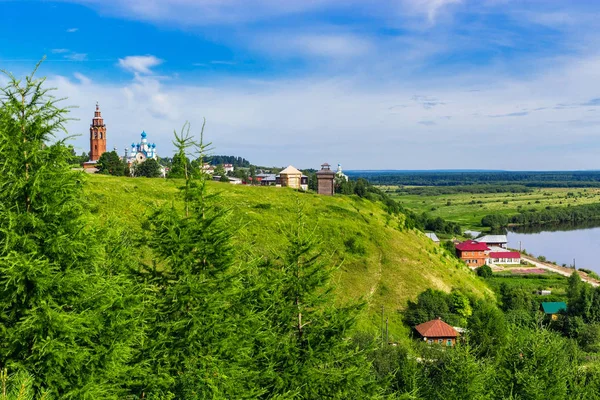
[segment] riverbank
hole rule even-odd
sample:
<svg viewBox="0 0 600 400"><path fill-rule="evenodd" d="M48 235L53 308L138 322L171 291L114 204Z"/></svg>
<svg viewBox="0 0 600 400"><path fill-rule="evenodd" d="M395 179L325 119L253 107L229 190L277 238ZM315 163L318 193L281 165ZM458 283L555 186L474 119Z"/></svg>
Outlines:
<svg viewBox="0 0 600 400"><path fill-rule="evenodd" d="M521 254L522 259L533 265L538 268L544 269L567 277L572 275L574 269L560 266L555 264L540 261L537 259L528 255ZM577 270L577 272L583 281L588 283L595 287L600 286L600 282L596 279L592 278L586 273L582 271Z"/></svg>

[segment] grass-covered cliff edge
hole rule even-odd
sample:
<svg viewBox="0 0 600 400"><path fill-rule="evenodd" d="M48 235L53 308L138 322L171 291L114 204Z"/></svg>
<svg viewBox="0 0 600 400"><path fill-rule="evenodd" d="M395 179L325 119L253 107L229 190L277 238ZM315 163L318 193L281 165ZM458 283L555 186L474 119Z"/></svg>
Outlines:
<svg viewBox="0 0 600 400"><path fill-rule="evenodd" d="M342 301L365 298L368 305L358 324L358 329L376 332L380 330L382 305L390 325L390 339L401 340L406 336L398 310L405 307L407 300L413 299L426 288L434 288L446 291L456 288L479 297L493 292L465 266L458 262L418 231L403 228L403 215L394 216L387 213L380 204L354 196L341 196L329 197L299 192L285 188L240 186L217 183L209 183L209 191L220 194L222 203L231 210L231 222L235 228L234 240L237 257L243 257L280 254L286 243L281 230L292 223L300 206L321 239L323 251L331 255L331 262L339 266L335 281L337 300ZM183 183L178 180L135 178L120 178L93 174L86 180L85 192L92 215L92 224L117 223L133 231L141 231L154 208L166 203L183 204L177 188Z"/></svg>

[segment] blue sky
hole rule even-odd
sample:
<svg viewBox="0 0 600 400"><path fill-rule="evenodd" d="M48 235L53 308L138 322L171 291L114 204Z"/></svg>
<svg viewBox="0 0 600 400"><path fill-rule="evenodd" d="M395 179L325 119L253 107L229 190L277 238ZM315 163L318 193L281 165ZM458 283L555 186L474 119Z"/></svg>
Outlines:
<svg viewBox="0 0 600 400"><path fill-rule="evenodd" d="M87 150L87 132L96 100L100 103L107 124L109 148L116 147L120 153L145 130L162 155L172 155L171 134L188 119L197 132L204 116L207 120L206 138L213 142L216 153L242 156L258 164L317 168L322 162L341 163L347 169L433 169L480 168L518 170L599 169L600 134L600 34L596 28L600 5L594 1L508 0L302 0L126 0L0 1L0 67L19 75L27 73L42 56L48 57L40 70L68 105L76 105L68 131L82 135L73 141L80 150Z"/></svg>

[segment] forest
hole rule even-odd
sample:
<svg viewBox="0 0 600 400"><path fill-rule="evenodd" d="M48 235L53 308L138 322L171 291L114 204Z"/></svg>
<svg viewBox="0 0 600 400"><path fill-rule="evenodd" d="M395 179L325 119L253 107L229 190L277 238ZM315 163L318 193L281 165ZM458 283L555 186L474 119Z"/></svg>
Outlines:
<svg viewBox="0 0 600 400"><path fill-rule="evenodd" d="M236 258L232 244L234 224L217 191L211 190L202 174L191 174L184 162L179 194L181 207L167 201L153 212L136 234L117 224L91 225L83 193L87 178L83 172L71 169L72 153L67 139L61 139L69 113L34 74L21 80L9 75L9 83L0 93L0 366L4 399L520 399L597 399L600 395L597 350L600 340L600 291L582 283L576 274L569 281L567 312L554 324L540 316L531 294L519 289L501 289L498 298L483 298L456 290L449 293L428 289L401 311L407 327L438 316L468 329L455 348L425 345L421 339L408 337L390 344L385 336L356 329L357 314L366 306L364 298L340 304L331 300L334 266L328 263L315 230L300 206L294 212L293 222L284 228L287 251L269 256ZM179 160L189 153L204 153L208 145L186 125L174 138ZM153 251L138 255L143 244ZM387 198L389 212L402 212L401 208L393 209Z"/></svg>
<svg viewBox="0 0 600 400"><path fill-rule="evenodd" d="M451 171L346 171L351 178L363 178L376 185L400 185L423 186L453 186L476 185L522 185L528 187L554 187L558 188L565 187L600 187L600 171L471 171L465 172Z"/></svg>

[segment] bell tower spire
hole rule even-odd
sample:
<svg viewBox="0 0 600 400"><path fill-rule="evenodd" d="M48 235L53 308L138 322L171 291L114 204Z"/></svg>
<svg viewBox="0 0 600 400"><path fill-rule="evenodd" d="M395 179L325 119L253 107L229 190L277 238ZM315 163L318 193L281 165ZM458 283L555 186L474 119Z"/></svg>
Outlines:
<svg viewBox="0 0 600 400"><path fill-rule="evenodd" d="M104 152L106 152L106 126L104 123L99 106L98 101L96 104L96 108L92 122L90 126L90 161L97 161Z"/></svg>

